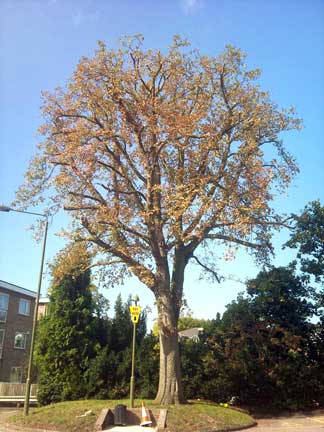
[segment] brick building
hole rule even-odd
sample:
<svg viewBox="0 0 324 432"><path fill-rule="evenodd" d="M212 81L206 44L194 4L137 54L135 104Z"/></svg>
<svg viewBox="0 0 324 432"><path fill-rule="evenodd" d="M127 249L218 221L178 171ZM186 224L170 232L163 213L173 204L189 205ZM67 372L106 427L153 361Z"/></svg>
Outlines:
<svg viewBox="0 0 324 432"><path fill-rule="evenodd" d="M36 296L35 292L26 289L0 280L0 382L24 382L26 377L26 371L28 360L32 329L33 316Z"/></svg>
<svg viewBox="0 0 324 432"><path fill-rule="evenodd" d="M39 320L42 316L47 314L48 306L50 301L48 297L41 297L39 300L38 309L37 320Z"/></svg>

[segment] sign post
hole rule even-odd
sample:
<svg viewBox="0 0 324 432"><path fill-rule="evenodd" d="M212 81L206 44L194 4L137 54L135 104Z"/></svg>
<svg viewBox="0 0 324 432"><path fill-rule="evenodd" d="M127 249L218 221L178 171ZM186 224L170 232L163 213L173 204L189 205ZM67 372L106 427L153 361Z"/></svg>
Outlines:
<svg viewBox="0 0 324 432"><path fill-rule="evenodd" d="M139 297L136 295L132 301L134 301L135 305L129 307L133 324L133 335L132 356L132 366L131 370L130 391L130 408L134 408L134 391L135 379L134 375L135 365L135 355L136 333L136 325L138 322L141 309L140 306L137 306L137 302L139 301Z"/></svg>

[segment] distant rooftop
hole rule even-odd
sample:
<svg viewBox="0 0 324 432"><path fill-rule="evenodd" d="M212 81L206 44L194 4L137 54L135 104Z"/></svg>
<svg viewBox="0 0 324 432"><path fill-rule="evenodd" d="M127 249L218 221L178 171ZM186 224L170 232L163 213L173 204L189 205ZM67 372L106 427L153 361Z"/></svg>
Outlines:
<svg viewBox="0 0 324 432"><path fill-rule="evenodd" d="M203 328L202 328L194 327L196 328L191 328L186 330L180 331L178 332L180 338L198 339L199 335L199 333L203 332Z"/></svg>
<svg viewBox="0 0 324 432"><path fill-rule="evenodd" d="M36 298L36 292L32 291L22 287L0 280L0 290L2 288L15 292L31 297Z"/></svg>
<svg viewBox="0 0 324 432"><path fill-rule="evenodd" d="M39 302L39 303L43 303L43 304L51 302L49 301L51 300L47 297L40 297Z"/></svg>

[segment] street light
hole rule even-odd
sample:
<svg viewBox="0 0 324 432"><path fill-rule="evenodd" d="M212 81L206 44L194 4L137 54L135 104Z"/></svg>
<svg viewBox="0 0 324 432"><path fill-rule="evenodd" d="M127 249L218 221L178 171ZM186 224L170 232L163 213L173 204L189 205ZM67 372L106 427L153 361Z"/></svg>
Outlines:
<svg viewBox="0 0 324 432"><path fill-rule="evenodd" d="M33 358L33 354L35 341L35 336L37 324L38 308L42 281L44 261L46 244L48 227L48 220L46 215L38 213L19 210L14 209L8 206L0 205L0 211L5 212L9 212L11 211L39 216L45 218L45 224L43 242L41 261L36 299L33 318L33 324L32 329L30 349L27 375L24 408L24 415L27 416L29 411L30 394L31 380L31 375Z"/></svg>

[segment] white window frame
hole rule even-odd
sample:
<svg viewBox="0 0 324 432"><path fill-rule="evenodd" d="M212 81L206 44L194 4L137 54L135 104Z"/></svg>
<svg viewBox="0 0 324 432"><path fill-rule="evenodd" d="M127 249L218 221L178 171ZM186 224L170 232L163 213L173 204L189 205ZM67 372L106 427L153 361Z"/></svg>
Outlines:
<svg viewBox="0 0 324 432"><path fill-rule="evenodd" d="M15 366L10 368L10 382L13 383L22 383L22 376L23 370L22 372L22 367L17 366L19 367L17 367ZM13 369L14 369L16 370L16 374L19 379L20 377L20 382L19 380L17 381L12 381L11 378L13 373Z"/></svg>
<svg viewBox="0 0 324 432"><path fill-rule="evenodd" d="M1 303L0 306L0 322L6 322L7 318L7 312L9 304L9 295L6 293L0 292L0 296L3 296L7 298L7 304L1 307Z"/></svg>
<svg viewBox="0 0 324 432"><path fill-rule="evenodd" d="M25 350L26 348L27 338L27 334L23 332L19 331L18 330L15 334L14 343L14 348L17 349ZM16 339L18 335L22 335L23 337L24 346L16 346Z"/></svg>
<svg viewBox="0 0 324 432"><path fill-rule="evenodd" d="M31 301L24 298L20 298L19 302L18 313L21 315L30 316L31 302ZM22 312L21 307L21 305L24 305L23 309L24 308L25 310L25 306L28 305L27 307L27 311L23 310Z"/></svg>

